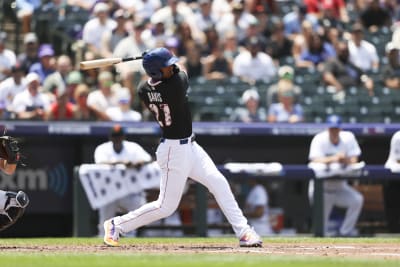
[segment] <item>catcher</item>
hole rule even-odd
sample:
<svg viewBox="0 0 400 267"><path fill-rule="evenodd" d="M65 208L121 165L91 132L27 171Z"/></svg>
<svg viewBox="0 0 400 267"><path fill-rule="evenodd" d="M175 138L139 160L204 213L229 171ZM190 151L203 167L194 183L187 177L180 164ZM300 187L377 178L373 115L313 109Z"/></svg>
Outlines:
<svg viewBox="0 0 400 267"><path fill-rule="evenodd" d="M25 193L21 191L17 192L5 191L0 190L0 231L4 230L16 222L23 214L25 209L29 203L28 197ZM18 163L20 159L20 154L18 142L15 138L8 136L0 136L0 170L7 175L11 175L14 174Z"/></svg>

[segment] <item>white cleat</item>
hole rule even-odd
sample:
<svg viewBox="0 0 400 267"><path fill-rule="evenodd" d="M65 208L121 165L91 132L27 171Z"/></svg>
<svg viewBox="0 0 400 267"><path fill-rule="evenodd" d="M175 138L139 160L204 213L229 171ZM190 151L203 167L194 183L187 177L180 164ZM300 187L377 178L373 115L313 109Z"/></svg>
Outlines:
<svg viewBox="0 0 400 267"><path fill-rule="evenodd" d="M104 238L103 240L106 245L114 247L119 246L119 238L120 234L117 228L115 227L113 219L109 219L111 220L106 220L104 223L104 232L105 230Z"/></svg>
<svg viewBox="0 0 400 267"><path fill-rule="evenodd" d="M259 235L255 232L253 228L249 228L249 229L244 232L244 233L240 238L239 243L240 247L262 247L262 241Z"/></svg>

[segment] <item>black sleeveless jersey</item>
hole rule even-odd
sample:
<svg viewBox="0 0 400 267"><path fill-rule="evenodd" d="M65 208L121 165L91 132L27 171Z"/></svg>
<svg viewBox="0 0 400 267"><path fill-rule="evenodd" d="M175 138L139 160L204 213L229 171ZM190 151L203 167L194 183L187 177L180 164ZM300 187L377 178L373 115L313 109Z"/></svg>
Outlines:
<svg viewBox="0 0 400 267"><path fill-rule="evenodd" d="M187 90L189 85L186 73L177 69L172 77L168 79L164 79L160 81L154 82L151 79L140 83L138 89L138 93L140 98L146 106L152 113L154 117L159 124L163 132L163 137L169 139L180 139L188 137L192 134L192 120L188 102Z"/></svg>

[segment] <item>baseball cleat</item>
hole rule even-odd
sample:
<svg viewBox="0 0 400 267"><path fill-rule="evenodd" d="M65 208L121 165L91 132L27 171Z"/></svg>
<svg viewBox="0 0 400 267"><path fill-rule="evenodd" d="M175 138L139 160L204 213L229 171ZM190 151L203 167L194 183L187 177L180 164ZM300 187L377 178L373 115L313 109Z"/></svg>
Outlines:
<svg viewBox="0 0 400 267"><path fill-rule="evenodd" d="M116 247L114 246L119 246L119 232L116 227L115 228L114 222L111 218L110 220L106 220L104 223L104 232L105 230L104 238L103 240L106 245Z"/></svg>
<svg viewBox="0 0 400 267"><path fill-rule="evenodd" d="M262 241L259 235L255 232L253 228L250 228L244 232L239 241L240 248L241 247L262 247Z"/></svg>

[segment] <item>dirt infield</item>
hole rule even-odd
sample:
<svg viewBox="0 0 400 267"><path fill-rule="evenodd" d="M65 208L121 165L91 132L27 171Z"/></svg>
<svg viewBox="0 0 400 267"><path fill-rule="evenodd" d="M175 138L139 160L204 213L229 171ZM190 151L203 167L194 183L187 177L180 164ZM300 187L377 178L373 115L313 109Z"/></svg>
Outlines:
<svg viewBox="0 0 400 267"><path fill-rule="evenodd" d="M148 243L141 245L125 245L123 244L119 247L108 247L104 245L44 245L40 246L14 245L0 245L0 251L7 252L15 251L16 252L43 253L118 253L124 254L127 253L146 253L169 254L229 254L250 253L268 255L278 255L307 256L363 258L390 259L400 259L400 244L396 243L380 243L376 244L368 243L337 243L330 245L325 245L310 243L305 243L297 242L293 244L281 243L266 243L263 248L240 248L236 244L228 243L212 244L206 243L202 244L197 242L192 244L184 243L167 243L163 244L159 243Z"/></svg>

